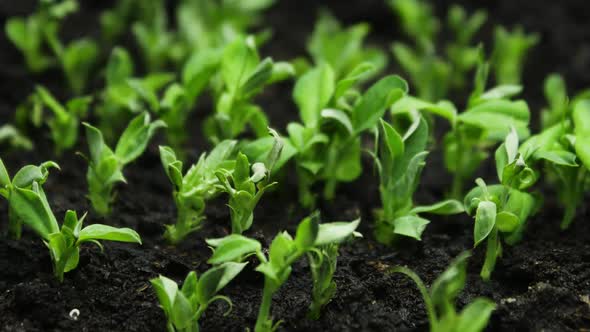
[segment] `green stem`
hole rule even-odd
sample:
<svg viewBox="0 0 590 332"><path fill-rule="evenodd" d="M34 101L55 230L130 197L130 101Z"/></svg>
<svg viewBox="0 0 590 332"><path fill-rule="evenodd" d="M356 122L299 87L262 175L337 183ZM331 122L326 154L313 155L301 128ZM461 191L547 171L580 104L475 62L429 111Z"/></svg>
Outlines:
<svg viewBox="0 0 590 332"><path fill-rule="evenodd" d="M261 305L260 306L258 315L255 327L255 332L270 332L272 327L272 320L269 319L270 314L270 310L272 302L272 297L274 293L273 288L274 288L269 279L265 277L265 280Z"/></svg>

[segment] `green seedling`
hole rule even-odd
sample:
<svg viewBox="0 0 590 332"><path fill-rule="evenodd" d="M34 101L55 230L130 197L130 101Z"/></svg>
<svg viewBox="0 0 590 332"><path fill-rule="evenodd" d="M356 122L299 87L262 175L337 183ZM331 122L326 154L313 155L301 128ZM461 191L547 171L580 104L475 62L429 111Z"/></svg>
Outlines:
<svg viewBox="0 0 590 332"><path fill-rule="evenodd" d="M363 80L368 79L382 71L385 67L387 63L387 59L384 53L379 49L367 47L363 45L370 29L368 23L360 23L347 27L342 27L335 17L327 11L321 11L313 32L311 37L307 45L307 49L312 58L315 65L329 64L332 68L336 79L341 79L353 70L363 63L370 63L373 67L373 71L364 73Z"/></svg>
<svg viewBox="0 0 590 332"><path fill-rule="evenodd" d="M476 332L483 331L486 327L492 313L496 308L496 304L490 299L483 297L478 297L469 302L459 313L455 306L456 299L465 285L466 280L467 260L470 256L470 252L464 252L453 260L447 268L433 283L429 290L420 277L413 271L405 267L395 267L391 271L395 273L401 273L409 277L416 285L422 296L426 309L431 332L447 332L451 331L472 332Z"/></svg>
<svg viewBox="0 0 590 332"><path fill-rule="evenodd" d="M89 106L92 101L92 97L79 97L71 99L64 105L59 102L55 98L47 89L42 86L36 86L36 93L39 102L53 113L53 117L48 120L48 125L51 130L51 135L54 142L57 154L61 154L63 151L68 150L75 146L78 139L80 120L86 117Z"/></svg>
<svg viewBox="0 0 590 332"><path fill-rule="evenodd" d="M514 128L511 133L507 135L505 142L498 148L495 155L497 172L500 184L488 186L481 178L476 179L477 186L466 195L464 203L467 213L475 216L474 233L474 247L487 240L486 257L480 274L484 280L489 280L495 266L497 258L502 256L502 238L509 244L514 244L521 239L528 219L532 214L536 212L538 203L534 196L524 191L535 183L538 178L538 174L526 161L533 151L537 150L536 144L530 144L531 148L523 144L523 152L519 151L518 136Z"/></svg>
<svg viewBox="0 0 590 332"><path fill-rule="evenodd" d="M420 241L423 232L430 221L419 216L420 213L426 213L444 215L457 214L464 211L462 203L455 200L447 200L428 206L414 206L413 195L418 186L421 172L424 166L428 152L426 148L429 136L428 125L422 116L417 112L409 113L411 119L407 130L402 135L393 127L385 121L381 120L381 134L378 152L374 157L380 180L380 191L382 208L376 212L377 219L375 233L377 240L385 244L393 245L400 236L410 237Z"/></svg>
<svg viewBox="0 0 590 332"><path fill-rule="evenodd" d="M10 198L11 209L22 222L33 230L43 239L51 254L55 277L62 283L65 273L78 267L80 247L83 243L90 242L97 244L102 249L102 245L98 241L102 240L122 242L141 243L140 236L134 231L128 228L117 228L105 225L97 224L82 227L85 215L79 220L75 211L68 210L65 215L63 225L59 225L51 209L44 193L37 182L33 181L30 189L15 187Z"/></svg>
<svg viewBox="0 0 590 332"><path fill-rule="evenodd" d="M151 123L149 114L145 113L137 116L131 121L119 139L114 152L105 142L103 136L100 130L87 123L83 123L86 128L86 134L90 155L87 159L89 164L87 175L89 193L88 197L90 200L95 211L102 215L108 215L111 211L111 206L115 198L113 191L116 184L120 182L125 182L125 178L122 172L125 166L135 160L143 153L146 148L148 143L158 128L165 127L165 123L159 120Z"/></svg>
<svg viewBox="0 0 590 332"><path fill-rule="evenodd" d="M228 140L220 143L208 154L203 153L196 164L192 165L183 176L183 162L177 159L175 152L170 147L160 146L160 155L162 164L167 175L174 187L173 195L177 210L177 219L176 224L167 226L165 237L168 241L174 244L178 243L191 233L199 229L202 224L206 202L220 194L222 190L216 173L222 169L229 171L233 170L235 161L230 159L237 142Z"/></svg>
<svg viewBox="0 0 590 332"><path fill-rule="evenodd" d="M231 300L225 296L216 294L222 289L241 272L247 263L241 263L227 262L211 268L198 277L195 271L191 271L186 277L180 290L176 282L164 276L160 276L150 281L156 293L161 307L166 315L168 332L196 332L200 331L198 321L210 304L218 300L222 300L228 303L231 310Z"/></svg>
<svg viewBox="0 0 590 332"><path fill-rule="evenodd" d="M248 125L257 137L263 137L267 135L268 120L262 109L253 102L253 98L261 92L265 86L286 79L294 74L294 70L290 64L282 62L275 63L270 57L260 61L253 36L237 39L225 47L221 58L220 69L222 85L217 92L216 109L215 114L207 119L204 126L204 131L208 139L215 143L225 139L233 139L246 130Z"/></svg>
<svg viewBox="0 0 590 332"><path fill-rule="evenodd" d="M442 108L442 113L440 107L426 109L446 117L451 125L451 130L445 135L443 142L445 167L453 176L453 181L450 196L454 198L459 198L463 196L463 186L465 182L471 179L483 160L487 158L489 149L497 143L502 141L510 131L511 127L515 128L520 138L527 138L530 134L528 126L530 119L530 113L527 103L523 100L511 100L510 98L521 91L521 87L512 85L501 85L485 91L488 72L488 64L480 64L475 76L475 87L468 101L464 112L456 114L456 111L444 112L446 108Z"/></svg>
<svg viewBox="0 0 590 332"><path fill-rule="evenodd" d="M99 52L99 48L96 42L89 38L84 38L73 41L66 45L61 43L57 35L57 31L52 32L48 32L48 40L58 60L71 89L77 95L83 93L89 81L91 72L98 60Z"/></svg>
<svg viewBox="0 0 590 332"><path fill-rule="evenodd" d="M127 104L142 105L163 120L167 125L166 135L168 143L177 151L182 151L182 147L188 137L186 126L190 114L195 108L199 96L208 86L212 77L217 73L220 63L220 52L215 50L208 50L192 55L182 69L180 82L174 82L168 85L170 76L166 74L153 74L143 79L132 79L127 81L128 86L134 91L127 94ZM161 100L158 96L158 91L167 85L163 91Z"/></svg>
<svg viewBox="0 0 590 332"><path fill-rule="evenodd" d="M13 238L20 239L22 232L22 221L19 216L18 211L14 211L15 205L10 203L17 188L28 189L32 188L33 183L38 183L38 192L42 192L41 184L44 184L48 177L50 168L59 168L58 164L52 161L48 161L41 164L39 166L29 165L23 167L11 178L1 158L0 161L0 196L4 197L9 202L8 235Z"/></svg>
<svg viewBox="0 0 590 332"><path fill-rule="evenodd" d="M5 26L5 31L8 38L19 50L23 55L28 69L36 73L41 72L55 64L56 60L52 55L46 53L45 48L47 45L47 36L48 32L55 31L63 18L73 12L78 11L78 3L74 0L55 1L51 0L40 0L37 10L26 18L18 17L12 17L7 20Z"/></svg>
<svg viewBox="0 0 590 332"><path fill-rule="evenodd" d="M539 42L540 38L538 34L525 34L521 27L517 27L511 32L507 30L504 27L500 26L496 28L494 38L493 65L495 72L495 77L498 84L520 84L524 65L527 53Z"/></svg>
<svg viewBox="0 0 590 332"><path fill-rule="evenodd" d="M271 182L271 171L279 157L283 146L282 140L272 128L270 132L273 136L275 141L264 163L258 162L251 165L246 155L240 152L236 158L233 171L221 168L215 172L223 190L229 195L229 204L232 229L232 233L236 234L240 234L247 230L251 227L253 220L255 208L264 193L271 188L275 186L278 182Z"/></svg>
<svg viewBox="0 0 590 332"><path fill-rule="evenodd" d="M389 107L406 93L408 88L406 82L398 76L386 76L374 84L362 95L352 87L372 66L368 64L362 64L342 79L336 81L334 71L327 63L309 71L298 79L294 88L293 97L299 108L301 123L290 123L287 128L289 136L289 144L297 151L295 155L299 185L300 203L305 207L310 208L314 206L316 200L310 188L321 179L325 182L324 197L329 200L333 198L337 184L341 182L349 182L354 180L361 174L361 135L374 127Z"/></svg>
<svg viewBox="0 0 590 332"><path fill-rule="evenodd" d="M247 257L254 254L259 259L260 263L256 270L264 274L265 279L262 300L255 328L255 332L268 332L276 330L281 321L274 323L271 314L272 297L287 280L292 270L293 263L307 253L314 252L331 244L341 243L354 234L360 220L349 222L338 222L319 224L316 215L304 219L299 225L294 239L286 232L282 232L275 237L269 249L268 256L263 253L259 242L236 234L230 235L224 238L207 240L208 244L216 249L209 261L210 265L233 261L242 261ZM332 280L314 280L314 283L330 284ZM331 277L331 275L323 275L323 277Z"/></svg>
<svg viewBox="0 0 590 332"><path fill-rule="evenodd" d="M480 50L480 46L473 45L473 38L485 22L487 17L486 12L480 10L469 16L462 7L455 5L448 10L447 24L451 33L451 40L444 47L444 55L437 52L436 46L441 43L436 41L442 24L434 14L431 5L427 2L420 0L389 0L389 5L400 19L403 30L413 41L413 45L400 42L395 42L392 46L392 51L396 59L410 78L417 91L417 96L425 101L434 102L446 97L450 89L460 89L464 87L467 73L477 66Z"/></svg>

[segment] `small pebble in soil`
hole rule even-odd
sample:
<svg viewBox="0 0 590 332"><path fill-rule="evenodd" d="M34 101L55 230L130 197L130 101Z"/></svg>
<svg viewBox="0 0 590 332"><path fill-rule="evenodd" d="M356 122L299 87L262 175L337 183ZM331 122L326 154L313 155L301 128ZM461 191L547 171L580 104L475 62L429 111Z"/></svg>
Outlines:
<svg viewBox="0 0 590 332"><path fill-rule="evenodd" d="M80 313L79 309L75 309L77 308L73 309L72 309L69 314L70 319L74 320L74 321L78 320Z"/></svg>

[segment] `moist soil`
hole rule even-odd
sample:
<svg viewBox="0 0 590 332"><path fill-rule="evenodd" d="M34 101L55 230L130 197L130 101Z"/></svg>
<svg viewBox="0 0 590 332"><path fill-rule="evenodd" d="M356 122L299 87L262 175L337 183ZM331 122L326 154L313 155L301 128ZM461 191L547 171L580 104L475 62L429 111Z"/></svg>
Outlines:
<svg viewBox="0 0 590 332"><path fill-rule="evenodd" d="M21 241L0 238L0 331L165 331L165 319L149 283L150 279L162 274L180 282L190 270L205 271L211 251L204 243L205 238L225 236L229 230L229 214L223 197L208 205L205 227L177 247L168 246L161 236L165 225L176 220L170 185L160 165L157 146L163 140L158 136L142 157L124 171L129 184L119 187L113 215L102 219L92 212L86 198L85 161L71 152L55 158L46 129L32 133L37 148L32 152L2 152L2 158L11 172L24 165L54 159L61 165L62 171L53 171L44 187L57 217L67 210L89 211L88 221L136 229L142 236L143 246L104 242L104 252L91 245L82 247L79 267L66 275L61 285L53 278L48 250L34 234L26 231ZM355 182L340 186L334 202L319 202L324 221L363 218L360 228L365 237L342 246L335 277L339 290L317 321L306 319L312 285L306 260L295 263L290 279L273 298L272 315L284 321L279 331L423 331L429 328L422 300L413 283L401 276L388 273L390 266L405 265L415 270L429 285L455 256L472 246L473 221L466 215L432 219L421 241L403 241L395 248L381 246L372 236L372 210L379 206L378 185L370 160L365 159L363 176ZM590 329L590 213L585 203L580 207L576 219L568 231L558 231L562 212L551 188L538 187L546 197L542 211L530 219L524 240L515 247L506 247L490 282L483 282L479 276L484 247L475 249L469 264L467 285L457 300L460 307L479 295L489 297L498 304L487 331L584 331ZM524 78L526 96L536 119L542 104L542 80L547 73L558 72L565 76L572 90L590 84L590 19L590 3L583 1L564 1L540 5L537 1L515 1L504 0L481 3L490 12L490 22L480 38L490 41L493 23L522 24L527 30L540 32L543 41L532 53ZM233 309L227 316L225 303L212 304L201 320L202 331L240 331L254 326L263 284L262 274L254 272L255 260L221 292L233 300ZM274 29L274 38L262 51L279 59L288 59L305 53L305 39L311 31L319 6L313 1L283 1L268 12L265 23ZM293 234L297 223L309 212L298 207L293 169L288 169L279 176L280 190L266 195L256 209L254 229L247 234L268 245L278 231L287 230ZM11 121L14 108L31 90L34 82L43 82L59 95L68 95L58 71L36 76L28 74L17 51L1 35L0 47L0 122ZM363 19L372 25L371 41L385 49L392 40L401 38L393 16L379 0L333 1L324 1L322 6L330 8L346 25ZM436 149L431 153L416 199L420 203L431 203L443 197L451 179L443 169L440 153ZM290 97L291 82L270 88L260 99L275 128L282 130L297 114ZM64 30L70 37L97 32L97 13L112 3L86 4ZM191 120L190 156L193 160L208 146L199 131L200 122L212 109L205 101ZM5 1L0 1L0 19L29 12L35 5L29 1ZM0 230L5 231L7 220L7 204L0 204ZM495 178L492 165L486 165L479 175L491 180ZM449 1L437 1L437 11L445 14ZM76 320L68 316L72 308L81 311ZM479 5L471 1L466 7L475 9ZM86 151L85 144L79 144L77 151ZM394 65L387 72L398 72Z"/></svg>

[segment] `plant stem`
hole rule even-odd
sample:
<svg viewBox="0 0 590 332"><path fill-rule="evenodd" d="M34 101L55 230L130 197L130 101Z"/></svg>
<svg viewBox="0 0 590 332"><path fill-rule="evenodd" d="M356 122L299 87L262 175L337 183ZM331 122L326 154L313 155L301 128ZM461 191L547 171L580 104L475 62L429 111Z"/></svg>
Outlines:
<svg viewBox="0 0 590 332"><path fill-rule="evenodd" d="M261 305L260 306L258 315L255 327L255 332L271 332L272 321L269 319L273 293L275 292L271 289L272 285L268 278L265 277L265 280Z"/></svg>

